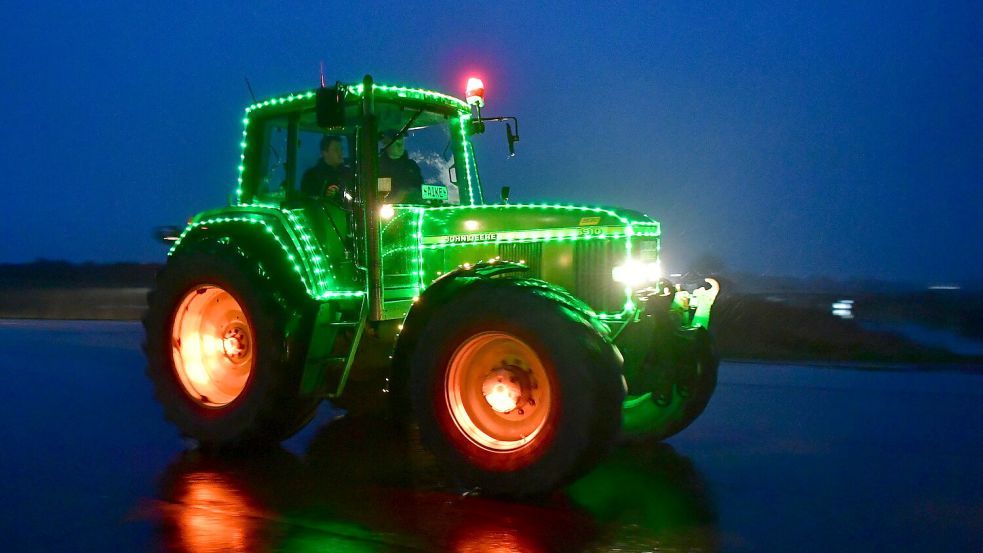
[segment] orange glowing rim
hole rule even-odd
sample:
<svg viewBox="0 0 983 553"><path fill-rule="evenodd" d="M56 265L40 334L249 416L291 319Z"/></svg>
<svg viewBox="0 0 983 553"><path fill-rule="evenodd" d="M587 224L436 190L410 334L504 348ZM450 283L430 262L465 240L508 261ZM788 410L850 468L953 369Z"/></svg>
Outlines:
<svg viewBox="0 0 983 553"><path fill-rule="evenodd" d="M484 332L472 336L459 345L450 358L445 384L445 397L447 408L454 423L467 439L479 447L493 452L504 453L517 451L533 443L546 426L555 399L549 378L542 362L532 347L520 338L505 332Z"/></svg>
<svg viewBox="0 0 983 553"><path fill-rule="evenodd" d="M173 365L184 391L199 404L210 407L224 407L240 396L246 386L255 363L255 332L252 324L239 303L228 291L217 285L199 285L185 294L175 312L171 332Z"/></svg>

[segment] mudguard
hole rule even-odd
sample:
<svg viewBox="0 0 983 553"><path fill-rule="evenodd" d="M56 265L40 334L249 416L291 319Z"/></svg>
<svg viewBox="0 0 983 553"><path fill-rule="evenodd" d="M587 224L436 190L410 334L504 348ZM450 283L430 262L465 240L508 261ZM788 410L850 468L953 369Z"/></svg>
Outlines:
<svg viewBox="0 0 983 553"><path fill-rule="evenodd" d="M528 270L528 266L510 261L496 260L463 265L443 275L429 286L412 306L405 319L395 345L390 383L397 401L401 404L405 403L406 378L407 374L406 365L408 356L416 345L420 332L435 309L468 287L485 280L511 275L520 275ZM596 314L588 305L560 287L538 279L525 278L519 277L514 279L515 285L529 288L544 296L560 303L583 316L599 334L609 341L610 329L597 318ZM612 347L612 351L620 358L616 348Z"/></svg>

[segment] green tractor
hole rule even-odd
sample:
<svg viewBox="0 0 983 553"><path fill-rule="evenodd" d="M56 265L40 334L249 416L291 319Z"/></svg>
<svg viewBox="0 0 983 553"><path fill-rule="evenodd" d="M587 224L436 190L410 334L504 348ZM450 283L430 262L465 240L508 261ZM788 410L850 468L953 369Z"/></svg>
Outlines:
<svg viewBox="0 0 983 553"><path fill-rule="evenodd" d="M461 486L509 497L542 494L589 470L616 438L661 440L682 430L704 410L715 387L718 360L707 325L718 286L711 280L689 292L663 278L659 264L660 223L637 211L609 207L509 203L506 188L496 202L486 198L470 140L492 122L506 122L509 151L518 139L518 122L512 117L482 117L483 85L471 82L466 101L435 91L377 84L367 75L362 83L319 88L257 102L245 110L236 196L229 206L199 213L173 241L166 266L160 271L144 322L149 376L167 418L206 448L231 448L283 441L308 423L323 398L345 405L345 389L368 381L397 415L412 415L425 445ZM326 139L341 148L343 182L323 192L308 188L306 166L319 160ZM419 169L419 182L411 192L385 169L394 146Z"/></svg>

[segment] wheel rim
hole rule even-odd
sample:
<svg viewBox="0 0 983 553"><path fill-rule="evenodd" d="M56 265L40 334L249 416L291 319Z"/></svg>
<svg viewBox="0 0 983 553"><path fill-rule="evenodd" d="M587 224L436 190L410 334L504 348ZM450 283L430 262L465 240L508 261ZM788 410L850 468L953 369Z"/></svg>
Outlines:
<svg viewBox="0 0 983 553"><path fill-rule="evenodd" d="M487 450L504 453L524 448L535 442L546 426L550 413L555 407L555 393L543 364L539 357L527 343L514 335L502 332L484 332L470 337L457 348L449 361L445 389L445 399L451 418L459 430L473 443Z"/></svg>
<svg viewBox="0 0 983 553"><path fill-rule="evenodd" d="M175 370L185 392L198 403L211 407L221 407L227 405L239 397L245 388L254 365L255 353L255 333L252 325L239 303L229 292L217 285L202 285L186 293L177 309L172 326L172 355Z"/></svg>

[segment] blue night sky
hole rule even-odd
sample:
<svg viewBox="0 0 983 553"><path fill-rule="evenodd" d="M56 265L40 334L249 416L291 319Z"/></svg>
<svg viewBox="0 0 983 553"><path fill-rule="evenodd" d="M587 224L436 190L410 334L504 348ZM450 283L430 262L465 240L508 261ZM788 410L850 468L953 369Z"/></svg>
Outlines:
<svg viewBox="0 0 983 553"><path fill-rule="evenodd" d="M677 271L703 252L720 256L730 268L773 274L851 276L929 282L983 279L983 10L978 3L779 2L744 2L739 8L691 2L560 6L528 3L256 3L239 9L216 4L172 2L136 5L89 2L54 7L23 2L5 5L0 35L1 183L8 198L0 209L0 263L38 259L163 261L165 249L151 238L154 225L180 224L196 211L225 203L234 186L242 108L251 100L242 78L247 75L259 97L317 86L319 61L324 61L328 80L358 80L368 71L379 81L439 88L459 95L471 71L485 77L489 115L518 115L523 136L517 157L505 160L504 130L496 128L478 139L485 187L493 197L501 185L511 185L513 201L543 200L621 205L643 210L663 223L667 268Z"/></svg>

